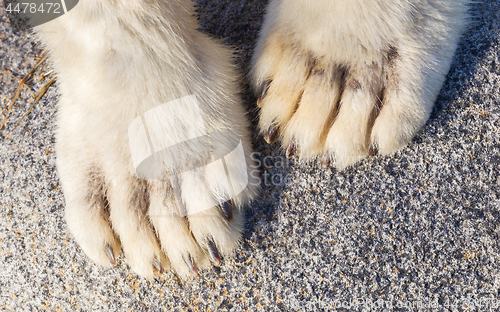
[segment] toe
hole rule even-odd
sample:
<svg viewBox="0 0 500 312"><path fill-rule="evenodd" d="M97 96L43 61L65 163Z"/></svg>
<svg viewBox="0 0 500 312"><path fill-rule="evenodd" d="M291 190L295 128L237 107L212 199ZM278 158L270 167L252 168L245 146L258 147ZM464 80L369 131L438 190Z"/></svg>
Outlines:
<svg viewBox="0 0 500 312"><path fill-rule="evenodd" d="M193 276L193 272L197 272L198 267L208 267L208 262L202 250L191 234L187 220L183 213L186 209L178 206L183 205L180 195L176 196L172 187L167 181L160 180L150 181L150 200L149 217L154 227L162 249L169 261L170 266L180 277L185 278Z"/></svg>
<svg viewBox="0 0 500 312"><path fill-rule="evenodd" d="M355 163L368 155L369 141L369 137L375 114L379 110L380 94L382 87L379 77L379 75L373 67L368 70L358 69L347 74L347 77L339 106L339 110L334 122L328 134L325 146L325 155L334 155L335 165L337 169L342 169Z"/></svg>
<svg viewBox="0 0 500 312"><path fill-rule="evenodd" d="M149 278L155 277L153 263L155 258L160 259L164 258L159 246L154 232L147 215L147 210L149 205L148 196L147 183L134 177L129 176L120 178L117 174L114 183L110 184L108 192L108 197L110 209L110 220L113 228L120 239L127 261L133 270L138 274L144 277Z"/></svg>
<svg viewBox="0 0 500 312"><path fill-rule="evenodd" d="M301 52L290 47L283 52L281 60L275 64L274 76L266 89L265 96L261 98L259 103L261 107L259 125L262 133L268 133L271 125L275 125L276 130L282 125L286 125L295 111L302 95L304 87L310 71L312 60Z"/></svg>
<svg viewBox="0 0 500 312"><path fill-rule="evenodd" d="M283 140L284 146L288 145L294 140L300 157L308 158L322 153L327 134L335 118L336 108L340 95L341 79L342 73L340 69L336 67L322 67L319 64L312 72L307 82L303 93L297 108L290 120L284 128Z"/></svg>

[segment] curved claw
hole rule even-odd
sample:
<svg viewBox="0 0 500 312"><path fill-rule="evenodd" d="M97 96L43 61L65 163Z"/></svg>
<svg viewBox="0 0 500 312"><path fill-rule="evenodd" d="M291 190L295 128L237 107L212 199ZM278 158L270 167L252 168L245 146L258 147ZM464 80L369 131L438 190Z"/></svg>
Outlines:
<svg viewBox="0 0 500 312"><path fill-rule="evenodd" d="M159 275L159 274L163 273L163 268L161 262L155 257L152 262L153 267L156 272L155 271L155 275Z"/></svg>
<svg viewBox="0 0 500 312"><path fill-rule="evenodd" d="M219 252L213 240L211 239L209 239L207 243L207 247L211 261L215 263L216 265L220 265L221 260Z"/></svg>
<svg viewBox="0 0 500 312"><path fill-rule="evenodd" d="M369 146L369 149L368 154L370 157L373 156L377 156L379 152L378 145L376 143L372 142L371 142Z"/></svg>
<svg viewBox="0 0 500 312"><path fill-rule="evenodd" d="M224 215L228 221L232 221L233 217L233 213L232 212L233 208L233 204L229 201L223 202L220 206Z"/></svg>
<svg viewBox="0 0 500 312"><path fill-rule="evenodd" d="M271 81L270 80L266 80L261 87L262 88L261 93L258 98L257 102L257 106L260 107L262 107L262 102L267 93Z"/></svg>
<svg viewBox="0 0 500 312"><path fill-rule="evenodd" d="M322 162L323 167L326 168L330 167L332 160L330 155L325 155Z"/></svg>
<svg viewBox="0 0 500 312"><path fill-rule="evenodd" d="M264 137L265 141L269 144L276 142L278 135L277 127L273 124L271 124L267 132Z"/></svg>
<svg viewBox="0 0 500 312"><path fill-rule="evenodd" d="M290 158L291 157L295 154L296 150L296 147L295 140L292 139L289 143L286 150L286 158Z"/></svg>
<svg viewBox="0 0 500 312"><path fill-rule="evenodd" d="M115 255L114 254L112 246L108 243L107 243L104 248L106 254L111 264L111 265L115 266L117 264Z"/></svg>
<svg viewBox="0 0 500 312"><path fill-rule="evenodd" d="M194 261L191 256L192 255L187 255L189 256L184 257L184 260L189 269L191 273L194 277L197 277L198 273L198 270L196 265Z"/></svg>

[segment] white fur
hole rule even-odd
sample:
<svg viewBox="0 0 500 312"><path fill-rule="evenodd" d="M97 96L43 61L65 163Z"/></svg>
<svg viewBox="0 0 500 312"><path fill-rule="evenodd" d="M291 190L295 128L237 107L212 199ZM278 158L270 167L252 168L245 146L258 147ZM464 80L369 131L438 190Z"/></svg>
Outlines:
<svg viewBox="0 0 500 312"><path fill-rule="evenodd" d="M313 1L297 0L271 0L253 59L251 75L252 82L257 92L262 92L262 86L266 80L272 81L262 102L260 125L261 131L266 133L272 123L280 129L280 135L284 148L293 139L298 147L300 156L306 158L321 155L333 157L338 168L343 168L366 156L370 142L383 155L393 153L408 143L427 120L450 65L459 38L465 27L467 14L467 0L317 0ZM397 55L391 62L386 61L390 51L397 51Z"/></svg>
<svg viewBox="0 0 500 312"><path fill-rule="evenodd" d="M104 247L109 243L116 255L123 249L132 269L143 276L152 277L154 263L170 264L183 277L191 272L185 260L191 258L201 267L207 266L208 239L213 239L222 255L229 255L237 245L243 227L243 215L240 210L256 193L256 174L251 174L250 144L245 113L238 100L237 75L231 64L231 52L198 31L190 0L150 0L110 1L82 0L75 8L63 16L36 29L49 52L58 76L60 96L57 138L58 168L66 201L66 220L75 238L89 257L99 264L109 264ZM426 122L448 69L466 19L466 0L314 0L271 0L253 60L251 75L253 84L260 93L265 80L272 80L263 102L259 127L265 133L271 124L278 126L284 146L294 139L301 157L334 156L336 165L341 169L366 156L370 142L384 155L392 153L405 145ZM234 136L240 138L247 161L242 167L236 153L229 154L225 163L185 171L197 164L204 164L211 155L206 147L195 143L176 150L163 158L166 179L143 180L137 176L130 146L142 146L139 157L147 156L155 146L166 146L189 139L195 133L220 133L225 131L234 134L210 137L211 143L221 151L230 153L235 145ZM193 95L198 100L202 122L188 109L168 108L157 114L154 108ZM236 207L233 222L228 222L214 205L232 196ZM129 139L129 125L135 121L136 129L141 129L141 120L151 120L140 134ZM249 186L242 194L235 194L234 185L242 186L248 177ZM199 207L212 207L184 217L181 211L197 211ZM150 146L143 140L146 135L154 142ZM182 175L172 175L176 170L183 171Z"/></svg>
<svg viewBox="0 0 500 312"><path fill-rule="evenodd" d="M191 95L196 96L207 133L229 131L241 140L246 157L246 167L249 172L253 166L250 158L251 146L245 112L238 97L237 75L231 63L231 52L198 31L190 0L170 1L111 1L81 0L75 8L63 16L37 28L38 34L49 51L58 79L60 94L57 139L57 161L61 182L66 199L66 217L70 230L86 254L98 264L110 264L103 247L111 243L116 256L121 246L132 269L141 275L151 277L154 272L152 264L156 260L172 266L182 277L191 272L184 260L190 256L200 268L207 265L207 240L212 238L222 255L229 255L236 246L242 231L243 214L235 210L233 222L227 222L216 207L184 218L179 213L179 205L194 206L217 202L221 195L237 195L234 201L239 210L256 194L256 182L251 180L248 188L242 194L233 194L227 185L213 183L226 177L226 171L211 169L209 174L199 170L185 173L177 185L171 185L170 180L148 180L147 185L137 177L130 153L128 128L132 121L161 105ZM150 136L156 136L156 144L161 139L183 140L182 130L197 125L182 109L174 113L160 115L161 123L148 124ZM207 156L202 147L191 144L190 149L176 154L176 162L181 169ZM256 175L241 171L241 167L229 166L231 177L238 180ZM222 149L234 145L230 137L222 137L215 144ZM109 204L109 224L103 214L103 200L89 200L105 196ZM103 178L97 184L95 176ZM173 191L178 186L178 195Z"/></svg>

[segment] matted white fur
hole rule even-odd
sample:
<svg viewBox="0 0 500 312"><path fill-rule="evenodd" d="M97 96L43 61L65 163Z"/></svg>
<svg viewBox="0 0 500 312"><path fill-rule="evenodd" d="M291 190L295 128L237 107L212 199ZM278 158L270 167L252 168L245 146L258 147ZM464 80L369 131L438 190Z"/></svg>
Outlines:
<svg viewBox="0 0 500 312"><path fill-rule="evenodd" d="M257 193L257 182L248 179L257 175L248 173L255 168L250 157L251 147L246 116L238 95L238 75L233 67L231 51L198 31L192 3L188 0L172 1L148 1L142 0L120 1L81 0L75 8L60 18L40 26L36 30L50 54L58 79L60 94L56 151L59 174L66 201L66 220L73 235L87 255L98 264L107 265L111 262L109 245L117 257L122 247L131 268L142 276L151 277L159 266L165 267L169 265L183 277L209 264L211 243L216 246L221 256L229 256L239 242L243 225L243 214L240 210ZM159 117L161 122L148 123L149 135L155 136L155 143L166 145L178 139L174 133L199 125L200 120L194 120L187 109L148 117L160 105L193 95L197 98L205 132L210 133L228 133L232 135L219 135L212 144L222 150L232 151L235 146L234 137L239 139L246 158L244 164L231 164L232 158L229 154L227 168L232 179L246 178L235 185L248 184L247 188L233 199L233 220L229 222L219 208L213 206L230 197L233 191L224 181L227 177L226 171L213 169L220 167L208 166L182 173L173 184L170 179L143 180L136 176L129 145L129 126L137 118L146 114L148 118ZM205 156L206 149L194 144L176 154L175 163L180 167L193 165ZM178 206L213 208L183 217ZM141 146L140 142L133 142L132 146ZM157 142L163 138L168 142Z"/></svg>
<svg viewBox="0 0 500 312"><path fill-rule="evenodd" d="M427 120L451 63L459 39L466 25L468 0L317 0L313 1L297 0L271 0L253 59L250 76L255 90L259 93L261 106L260 129L264 134L271 133L270 137L277 137L277 128L284 148L293 149L303 158L325 155L325 164L332 160L341 169L354 163L367 155L379 153L385 155L393 153L408 143Z"/></svg>

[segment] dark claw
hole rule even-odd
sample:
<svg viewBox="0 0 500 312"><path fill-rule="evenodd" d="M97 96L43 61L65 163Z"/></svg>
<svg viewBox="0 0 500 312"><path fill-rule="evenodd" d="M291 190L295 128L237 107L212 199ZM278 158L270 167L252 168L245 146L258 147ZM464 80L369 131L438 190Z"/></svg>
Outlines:
<svg viewBox="0 0 500 312"><path fill-rule="evenodd" d="M276 127L273 123L269 128L267 133L266 133L264 137L265 141L269 144L275 143L278 137L278 132Z"/></svg>
<svg viewBox="0 0 500 312"><path fill-rule="evenodd" d="M323 159L322 164L324 168L329 168L331 164L331 156L329 155L325 155Z"/></svg>
<svg viewBox="0 0 500 312"><path fill-rule="evenodd" d="M224 215L228 221L232 221L233 217L233 213L232 212L233 206L231 202L230 201L226 201L220 205L223 213L224 213Z"/></svg>
<svg viewBox="0 0 500 312"><path fill-rule="evenodd" d="M286 150L286 158L289 158L295 154L296 150L295 141L292 139L289 143Z"/></svg>
<svg viewBox="0 0 500 312"><path fill-rule="evenodd" d="M377 156L379 152L379 150L377 144L373 142L371 142L369 146L369 149L368 154L370 157L373 156Z"/></svg>
<svg viewBox="0 0 500 312"><path fill-rule="evenodd" d="M267 93L270 84L270 80L266 80L262 86L262 90L261 93L258 98L257 102L257 106L260 107L262 106L262 102Z"/></svg>
<svg viewBox="0 0 500 312"><path fill-rule="evenodd" d="M219 252L215 244L212 239L209 239L207 243L208 249L209 254L212 262L213 262L217 265L220 265L220 261L221 263Z"/></svg>
<svg viewBox="0 0 500 312"><path fill-rule="evenodd" d="M191 273L194 277L197 277L198 273L198 270L195 263L190 255L186 256L188 257L184 257L184 260L189 269Z"/></svg>
<svg viewBox="0 0 500 312"><path fill-rule="evenodd" d="M155 271L156 269L155 276L157 272L159 274L163 273L163 269L160 261L155 257L152 262L152 264Z"/></svg>
<svg viewBox="0 0 500 312"><path fill-rule="evenodd" d="M117 263L116 262L116 259L113 250L112 246L108 243L105 246L105 252L107 256L110 261L110 262L114 267Z"/></svg>

